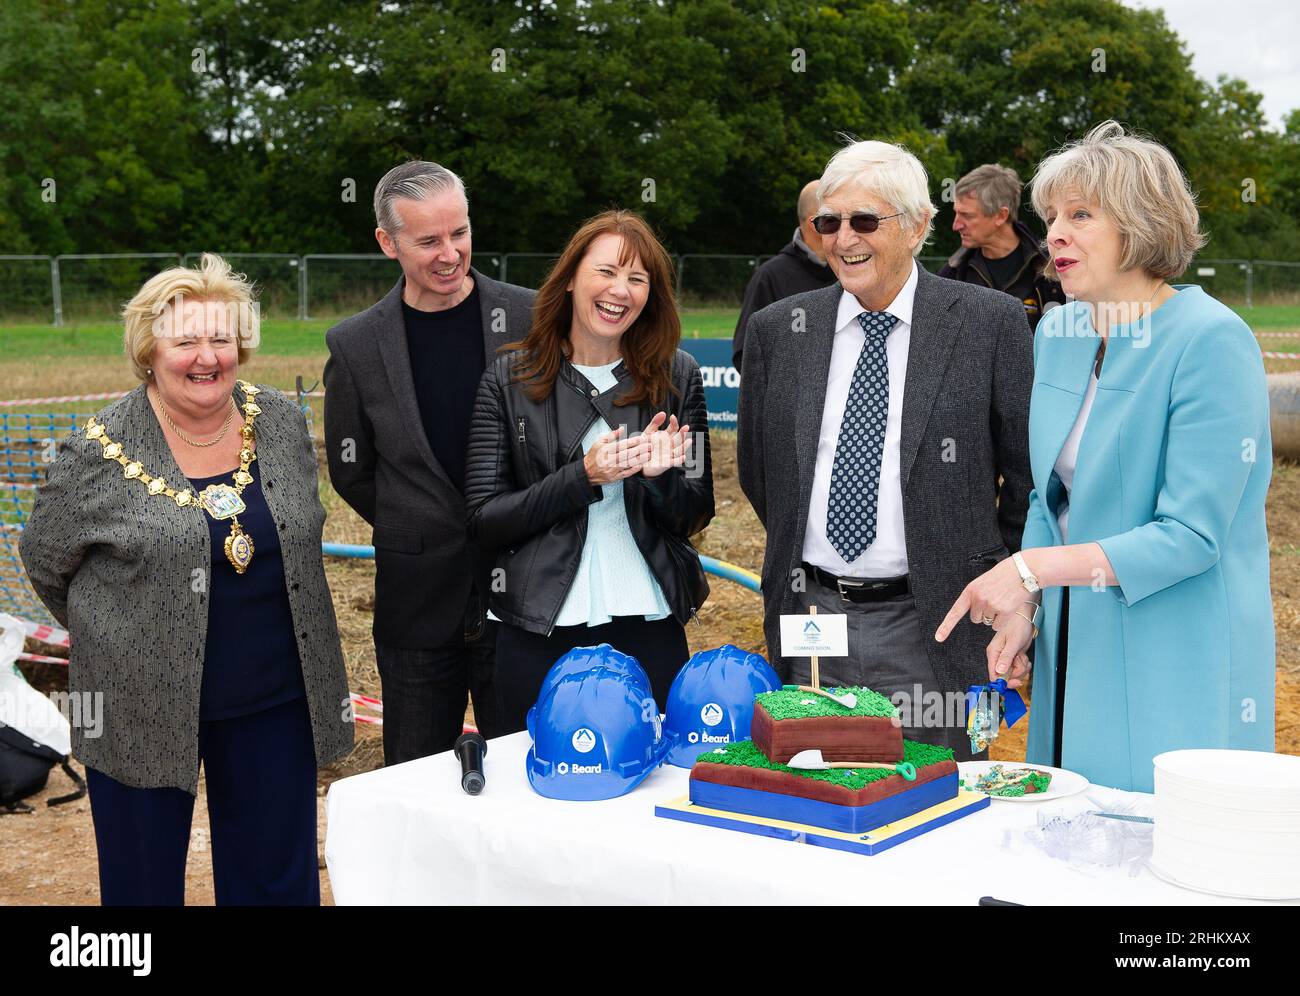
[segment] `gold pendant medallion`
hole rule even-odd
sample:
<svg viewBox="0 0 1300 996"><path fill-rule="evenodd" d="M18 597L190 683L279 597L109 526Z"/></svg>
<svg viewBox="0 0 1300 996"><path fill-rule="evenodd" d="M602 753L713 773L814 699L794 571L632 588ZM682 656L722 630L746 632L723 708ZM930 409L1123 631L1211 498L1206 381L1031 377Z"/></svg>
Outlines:
<svg viewBox="0 0 1300 996"><path fill-rule="evenodd" d="M254 552L254 546L251 537L244 533L236 520L232 525L231 534L224 539L224 551L227 558L238 574L243 574L251 562Z"/></svg>

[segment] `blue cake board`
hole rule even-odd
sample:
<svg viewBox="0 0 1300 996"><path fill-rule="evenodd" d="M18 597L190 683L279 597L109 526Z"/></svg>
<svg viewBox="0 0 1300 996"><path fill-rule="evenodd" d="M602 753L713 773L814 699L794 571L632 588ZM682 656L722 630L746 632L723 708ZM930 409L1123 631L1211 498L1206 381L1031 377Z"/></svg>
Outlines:
<svg viewBox="0 0 1300 996"><path fill-rule="evenodd" d="M691 780L689 796L694 804L708 809L774 819L852 834L862 834L931 808L956 795L959 788L958 771L948 774L863 806L849 806L774 792L721 784L703 780Z"/></svg>
<svg viewBox="0 0 1300 996"><path fill-rule="evenodd" d="M692 803L688 795L657 805L654 814L659 817L793 841L867 855L874 855L920 835L970 815L989 806L991 800L984 794L960 790L956 796L922 811L865 833L848 833L805 824L708 808Z"/></svg>

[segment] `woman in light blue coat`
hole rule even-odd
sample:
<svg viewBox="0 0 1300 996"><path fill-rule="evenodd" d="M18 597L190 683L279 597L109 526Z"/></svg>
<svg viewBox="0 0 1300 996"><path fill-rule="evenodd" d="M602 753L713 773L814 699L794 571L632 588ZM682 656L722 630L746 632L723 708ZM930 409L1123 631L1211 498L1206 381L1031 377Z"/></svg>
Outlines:
<svg viewBox="0 0 1300 996"><path fill-rule="evenodd" d="M1073 300L1043 317L1035 337L1036 368L1029 423L1033 490L1021 550L970 584L935 635L941 640L964 615L996 630L988 651L990 676L1017 686L1027 675L1023 650L1035 643L1027 760L1077 770L1096 784L1152 792L1154 755L1195 746L1273 751L1275 651L1264 502L1273 466L1266 382L1258 344L1242 320L1195 285L1168 285L1203 243L1193 197L1174 158L1161 146L1107 122L1042 162L1032 183L1033 205L1047 224L1051 268Z"/></svg>

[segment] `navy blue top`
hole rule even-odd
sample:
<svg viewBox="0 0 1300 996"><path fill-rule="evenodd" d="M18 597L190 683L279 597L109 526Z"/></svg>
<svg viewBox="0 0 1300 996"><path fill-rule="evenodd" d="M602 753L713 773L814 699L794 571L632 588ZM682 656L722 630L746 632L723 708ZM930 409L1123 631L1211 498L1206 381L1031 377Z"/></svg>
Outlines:
<svg viewBox="0 0 1300 996"><path fill-rule="evenodd" d="M464 493L466 453L472 414L479 384L485 369L484 342L479 292L477 284L463 302L445 311L423 312L402 303L413 381L422 423L432 452L458 489Z"/></svg>
<svg viewBox="0 0 1300 996"><path fill-rule="evenodd" d="M284 575L279 536L261 489L257 460L248 469L255 480L241 491L247 509L238 515L241 528L253 540L254 556L244 575L239 575L224 553L224 541L231 533L232 519L217 520L204 511L212 546L208 620L200 705L201 722L250 715L306 695ZM231 483L232 472L190 480L197 494L210 484Z"/></svg>

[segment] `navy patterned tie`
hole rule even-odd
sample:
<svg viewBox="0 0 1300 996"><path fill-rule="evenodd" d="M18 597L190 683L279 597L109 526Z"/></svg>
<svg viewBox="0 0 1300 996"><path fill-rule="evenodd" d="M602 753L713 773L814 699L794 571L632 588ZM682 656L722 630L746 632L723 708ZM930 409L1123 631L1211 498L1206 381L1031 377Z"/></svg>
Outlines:
<svg viewBox="0 0 1300 996"><path fill-rule="evenodd" d="M889 392L886 339L898 319L884 312L864 312L857 317L866 336L852 377L836 447L829 490L826 528L828 541L846 563L853 563L874 540L876 533L877 499L888 409Z"/></svg>

